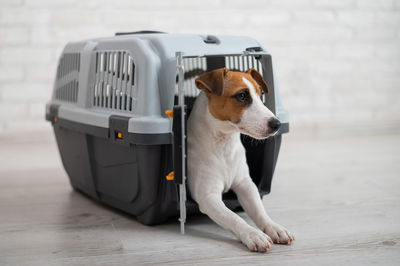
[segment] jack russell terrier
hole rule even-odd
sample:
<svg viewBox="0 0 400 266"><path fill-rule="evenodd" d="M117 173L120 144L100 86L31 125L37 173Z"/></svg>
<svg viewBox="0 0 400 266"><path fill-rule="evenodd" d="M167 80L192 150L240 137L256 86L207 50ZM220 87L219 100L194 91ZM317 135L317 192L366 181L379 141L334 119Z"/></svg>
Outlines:
<svg viewBox="0 0 400 266"><path fill-rule="evenodd" d="M201 212L206 214L219 225L233 233L238 239L252 251L267 252L270 248L272 243L291 244L295 237L288 230L273 221L266 213L257 188L250 177L244 148L240 139L240 133L245 134L257 139L265 139L275 134L280 126L280 122L274 115L263 103L261 99L262 94L268 92L268 87L261 75L253 68L244 73L229 71L225 68L221 68L202 75L195 80L196 85L201 91L195 102L190 116L188 120L188 184L192 197L198 204ZM222 194L231 189L235 192L241 205L260 230L251 226L235 213L227 208L222 201Z"/></svg>

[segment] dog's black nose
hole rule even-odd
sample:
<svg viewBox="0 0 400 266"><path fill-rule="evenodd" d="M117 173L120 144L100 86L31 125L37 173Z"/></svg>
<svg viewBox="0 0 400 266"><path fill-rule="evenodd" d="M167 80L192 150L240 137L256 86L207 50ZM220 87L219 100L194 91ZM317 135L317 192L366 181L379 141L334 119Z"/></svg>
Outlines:
<svg viewBox="0 0 400 266"><path fill-rule="evenodd" d="M275 132L280 128L281 124L279 120L275 118L271 118L268 122L268 126L269 126L272 132Z"/></svg>

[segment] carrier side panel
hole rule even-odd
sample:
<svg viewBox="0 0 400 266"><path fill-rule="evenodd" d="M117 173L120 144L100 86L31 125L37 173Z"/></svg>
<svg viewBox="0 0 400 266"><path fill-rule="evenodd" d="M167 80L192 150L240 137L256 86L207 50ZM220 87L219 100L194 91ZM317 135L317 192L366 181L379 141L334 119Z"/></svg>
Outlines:
<svg viewBox="0 0 400 266"><path fill-rule="evenodd" d="M64 167L70 179L71 184L73 188L80 190L94 198L98 198L96 191L91 167L90 152L88 148L88 137L86 134L65 128L55 124L54 126L54 130L58 147Z"/></svg>

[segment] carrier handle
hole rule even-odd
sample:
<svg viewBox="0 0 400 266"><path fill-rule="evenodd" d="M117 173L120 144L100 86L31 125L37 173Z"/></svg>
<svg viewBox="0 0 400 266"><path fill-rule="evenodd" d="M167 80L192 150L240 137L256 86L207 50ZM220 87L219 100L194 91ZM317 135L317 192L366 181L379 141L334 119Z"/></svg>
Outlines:
<svg viewBox="0 0 400 266"><path fill-rule="evenodd" d="M125 32L117 32L116 31L115 36L126 35L144 34L165 34L166 32L159 31L147 30L141 30L141 31Z"/></svg>

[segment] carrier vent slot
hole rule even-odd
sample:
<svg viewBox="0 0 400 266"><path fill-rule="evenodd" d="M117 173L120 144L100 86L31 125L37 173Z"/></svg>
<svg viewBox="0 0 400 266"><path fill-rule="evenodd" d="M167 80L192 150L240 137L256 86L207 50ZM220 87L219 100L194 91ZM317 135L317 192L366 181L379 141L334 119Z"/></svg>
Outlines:
<svg viewBox="0 0 400 266"><path fill-rule="evenodd" d="M64 53L60 59L59 64L57 68L55 98L58 100L70 102L77 102L78 90L79 81L80 61L80 53Z"/></svg>
<svg viewBox="0 0 400 266"><path fill-rule="evenodd" d="M95 82L93 88L93 106L102 108L119 110L124 111L132 111L134 102L133 99L133 92L135 84L135 66L134 59L128 51L99 51L95 53L95 66L94 70Z"/></svg>
<svg viewBox="0 0 400 266"><path fill-rule="evenodd" d="M200 92L195 85L195 79L200 75L207 72L207 57L188 57L183 59L184 72L184 96L189 97L196 97ZM234 55L230 56L222 56L223 59L224 57L225 67L232 71L239 71L244 72L251 68L254 68L262 74L262 64L258 57L250 55ZM178 95L178 89L176 83L175 90L175 95Z"/></svg>
<svg viewBox="0 0 400 266"><path fill-rule="evenodd" d="M77 102L78 90L78 81L73 80L69 82L60 87L56 90L56 99L57 99L69 102Z"/></svg>
<svg viewBox="0 0 400 266"><path fill-rule="evenodd" d="M254 56L245 55L243 56L226 56L225 59L225 66L231 71L239 71L244 72L248 70L249 69L253 68L255 69L262 74L262 65L259 59L258 59Z"/></svg>

